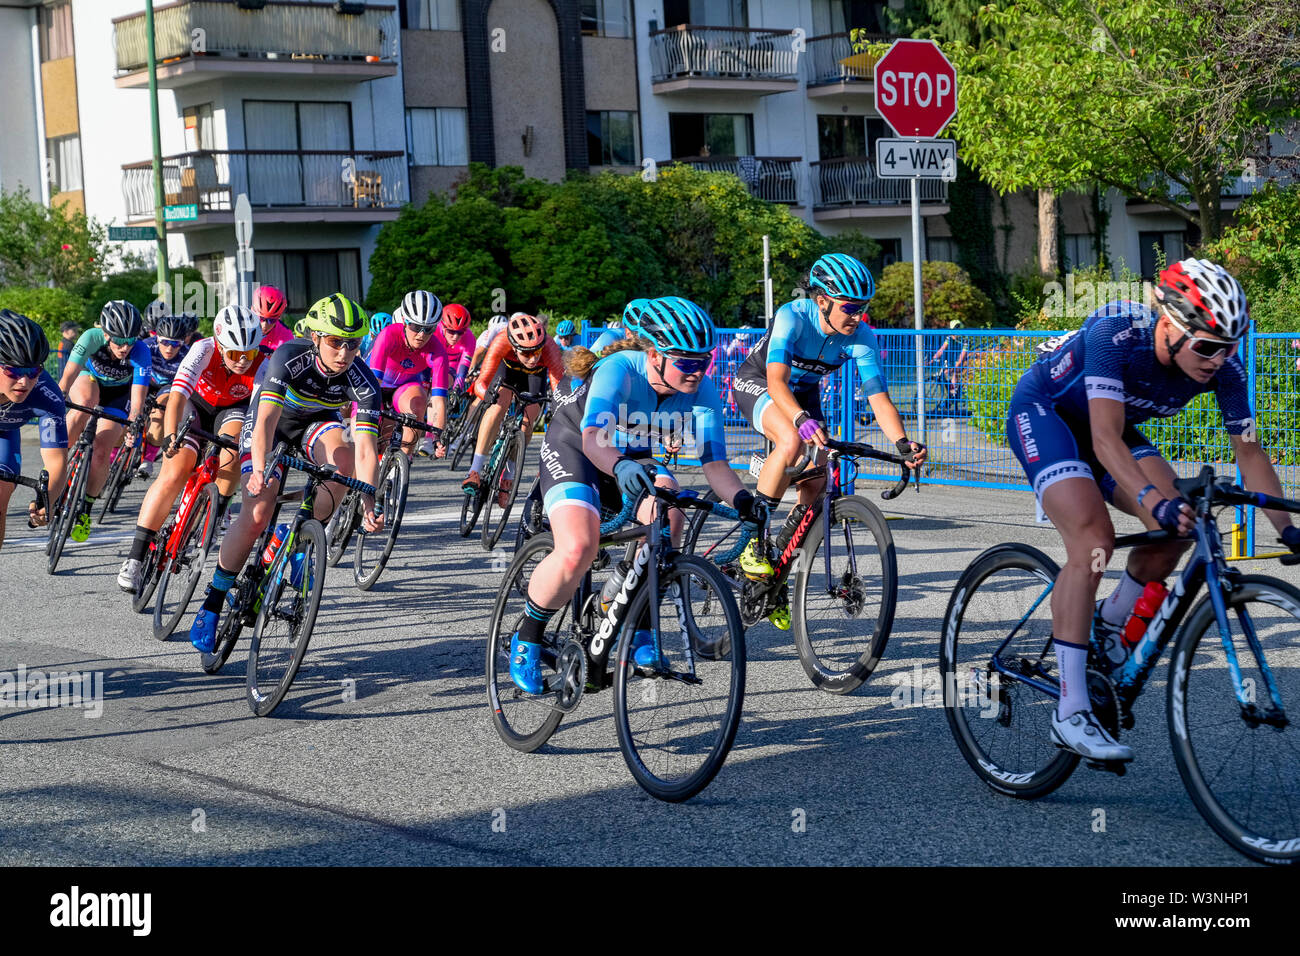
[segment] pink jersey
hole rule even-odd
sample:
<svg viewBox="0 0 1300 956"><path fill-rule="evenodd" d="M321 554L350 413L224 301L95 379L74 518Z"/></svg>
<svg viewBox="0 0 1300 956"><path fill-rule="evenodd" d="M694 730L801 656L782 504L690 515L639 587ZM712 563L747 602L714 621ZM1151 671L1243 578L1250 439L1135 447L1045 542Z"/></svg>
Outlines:
<svg viewBox="0 0 1300 956"><path fill-rule="evenodd" d="M280 321L276 321L269 333L265 333L259 346L262 351L269 354L275 350L279 345L294 339L293 332Z"/></svg>
<svg viewBox="0 0 1300 956"><path fill-rule="evenodd" d="M444 334L444 328L440 322L434 334L434 338L443 346L447 356L447 362L448 368L453 375L457 374L463 369L467 370L476 348L476 341L472 330L467 328L462 334L454 345L449 343Z"/></svg>
<svg viewBox="0 0 1300 956"><path fill-rule="evenodd" d="M428 372L433 387L445 389L447 384L447 354L436 334L429 337L424 348L415 351L407 344L404 324L393 323L382 330L373 345L368 361L382 388L389 389L422 379Z"/></svg>

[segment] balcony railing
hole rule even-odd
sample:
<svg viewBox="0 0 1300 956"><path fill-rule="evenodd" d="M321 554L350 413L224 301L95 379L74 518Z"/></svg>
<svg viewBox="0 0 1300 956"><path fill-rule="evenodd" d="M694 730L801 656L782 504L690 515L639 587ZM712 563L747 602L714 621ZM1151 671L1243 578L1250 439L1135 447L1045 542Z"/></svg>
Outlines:
<svg viewBox="0 0 1300 956"><path fill-rule="evenodd" d="M847 82L872 83L874 78L874 67L878 56L868 53L854 53L848 32L809 38L806 42L806 80L808 86ZM867 34L864 38L867 43L888 42L894 38L884 34Z"/></svg>
<svg viewBox="0 0 1300 956"><path fill-rule="evenodd" d="M1229 179L1224 185L1220 195L1224 198L1243 198L1263 189L1266 184L1271 181L1283 186L1295 183L1298 177L1295 171L1294 157L1284 157L1281 163L1260 164L1255 170L1253 175L1243 175ZM1164 183L1170 199L1181 204L1189 204L1195 202L1184 186L1167 176L1163 176ZM1160 183L1160 174L1149 177L1143 184L1144 188L1151 189ZM1130 200L1135 203L1142 200Z"/></svg>
<svg viewBox="0 0 1300 956"><path fill-rule="evenodd" d="M264 9L243 10L232 0L183 0L154 11L156 56L158 62L198 55L274 59L318 59L394 63L398 23L394 6L369 7L355 15L337 13L333 4L269 0ZM114 35L118 76L143 69L147 66L147 37L143 12L114 20Z"/></svg>
<svg viewBox="0 0 1300 956"><path fill-rule="evenodd" d="M649 39L654 83L691 76L731 79L796 80L798 55L794 48L795 33L787 31L762 30L734 27L680 26L650 33Z"/></svg>
<svg viewBox="0 0 1300 956"><path fill-rule="evenodd" d="M200 214L233 211L235 197L246 192L252 207L355 208L397 208L407 201L407 166L404 151L197 151L163 158L164 201L167 205L196 204ZM129 219L154 218L153 166L149 161L123 165L123 188Z"/></svg>
<svg viewBox="0 0 1300 956"><path fill-rule="evenodd" d="M723 172L735 175L745 184L752 196L772 202L798 205L798 171L801 163L798 157L722 156L705 157L693 157L674 160L669 163L687 164L706 172Z"/></svg>
<svg viewBox="0 0 1300 956"><path fill-rule="evenodd" d="M910 202L910 182L906 179L880 178L875 175L872 162L867 157L846 157L810 163L814 207L837 207L876 204L884 205ZM921 179L919 185L921 201L947 202L948 182L935 179Z"/></svg>

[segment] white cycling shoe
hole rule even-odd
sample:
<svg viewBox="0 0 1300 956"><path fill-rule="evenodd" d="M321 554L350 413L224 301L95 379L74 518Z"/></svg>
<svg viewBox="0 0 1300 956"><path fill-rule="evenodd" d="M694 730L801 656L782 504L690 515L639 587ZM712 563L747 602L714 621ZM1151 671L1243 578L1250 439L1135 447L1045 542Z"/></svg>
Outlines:
<svg viewBox="0 0 1300 956"><path fill-rule="evenodd" d="M1134 755L1131 748L1115 741L1098 721L1091 710L1079 711L1062 721L1053 709L1051 720L1051 740L1057 745L1091 760L1106 762L1125 762L1133 760Z"/></svg>

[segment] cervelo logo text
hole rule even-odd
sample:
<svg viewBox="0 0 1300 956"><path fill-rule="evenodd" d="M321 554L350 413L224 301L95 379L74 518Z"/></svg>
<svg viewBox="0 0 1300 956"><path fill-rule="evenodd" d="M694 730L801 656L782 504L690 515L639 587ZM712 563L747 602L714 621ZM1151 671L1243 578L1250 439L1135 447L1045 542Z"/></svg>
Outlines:
<svg viewBox="0 0 1300 956"><path fill-rule="evenodd" d="M694 416L692 412L670 411L657 410L647 413L638 409L630 409L624 404L620 404L616 412L602 411L595 416L595 423L602 431L601 442L611 430L623 432L631 443L645 445L658 438L672 436L686 442L693 442Z"/></svg>
<svg viewBox="0 0 1300 956"><path fill-rule="evenodd" d="M50 900L51 905L50 924L55 927L130 927L134 936L148 936L151 931L151 893L81 893L78 886L73 885L69 893L54 894Z"/></svg>
<svg viewBox="0 0 1300 956"><path fill-rule="evenodd" d="M25 665L20 665L15 672L0 671L0 708L38 708L79 707L84 710L83 718L99 718L103 712L103 672L45 672L37 670L28 671Z"/></svg>
<svg viewBox="0 0 1300 956"><path fill-rule="evenodd" d="M626 576L621 589L617 595L590 646L590 650L592 658L598 658L605 653L606 648L631 597L638 585L649 559L650 548L648 543L642 545L635 556L634 562Z"/></svg>
<svg viewBox="0 0 1300 956"><path fill-rule="evenodd" d="M1029 412L1022 412L1017 415L1017 427L1027 462L1035 462L1039 460L1039 455L1036 443L1032 436L1032 427Z"/></svg>

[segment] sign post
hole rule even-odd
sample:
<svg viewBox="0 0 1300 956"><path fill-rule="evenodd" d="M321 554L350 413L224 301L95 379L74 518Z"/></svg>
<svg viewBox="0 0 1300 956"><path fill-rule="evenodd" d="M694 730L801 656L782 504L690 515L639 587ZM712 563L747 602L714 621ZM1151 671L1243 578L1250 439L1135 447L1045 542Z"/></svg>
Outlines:
<svg viewBox="0 0 1300 956"><path fill-rule="evenodd" d="M236 259L239 304L247 309L252 306L252 286L254 274L254 251L252 245L253 226L251 207L246 193L241 192L237 198L235 206L235 229L237 242Z"/></svg>
<svg viewBox="0 0 1300 956"><path fill-rule="evenodd" d="M923 255L920 214L919 183L921 178L955 179L955 144L946 148L933 139L957 114L957 80L955 68L932 40L901 39L894 42L875 67L875 108L899 137L905 137L909 148L901 167L898 161L882 162L882 154L891 149L877 141L876 176L911 178L912 247L915 311L916 400L919 443L926 443L924 395L923 319L921 266ZM896 147L891 156L905 154ZM951 162L943 162L951 148ZM936 160L940 168L934 169L929 163Z"/></svg>

